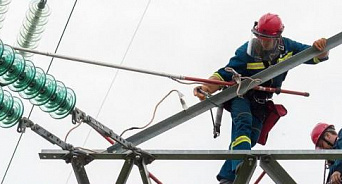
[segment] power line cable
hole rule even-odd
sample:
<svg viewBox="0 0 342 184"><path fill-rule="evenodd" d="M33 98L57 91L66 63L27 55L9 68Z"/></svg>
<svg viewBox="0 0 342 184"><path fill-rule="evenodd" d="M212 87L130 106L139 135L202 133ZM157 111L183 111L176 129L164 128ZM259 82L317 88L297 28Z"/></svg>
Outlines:
<svg viewBox="0 0 342 184"><path fill-rule="evenodd" d="M78 0L75 0L75 2L71 11L68 18L61 35L57 45L54 53L57 53L59 47L62 39L64 36L65 31L69 23L71 17L76 5L77 1ZM2 179L2 180L1 184L3 184L4 181L6 176L7 176L8 171L12 163L12 161L16 153L18 147L22 139L23 132L20 136L17 143L10 160L4 175ZM54 57L52 57L48 66L46 73L48 73L54 59ZM30 117L32 113L35 106L33 104L28 115L28 119Z"/></svg>
<svg viewBox="0 0 342 184"><path fill-rule="evenodd" d="M19 144L23 134L22 132L19 137L19 139L16 145L13 153L11 157L8 165L5 172L1 182L1 184L3 184L6 176L10 167L15 154L17 150Z"/></svg>
<svg viewBox="0 0 342 184"><path fill-rule="evenodd" d="M125 60L129 50L130 50L131 47L135 37L141 25L146 13L151 2L151 0L149 0L140 19L134 32L132 36L128 46L120 63L121 66ZM105 102L108 97L110 90L111 90L114 83L117 77L118 73L118 71L116 71L111 81L111 83L100 106L98 112L96 116L97 119L99 115L102 110L103 107ZM85 145L88 140L92 129L90 129L87 135L83 144L83 146ZM70 172L66 182L67 184L71 176L71 172Z"/></svg>
<svg viewBox="0 0 342 184"><path fill-rule="evenodd" d="M140 19L134 32L129 43L127 48L121 61L120 64L121 65L123 64L130 49L137 33L141 25L143 20L150 5L151 1L152 0L149 0ZM97 119L98 117L101 112L105 102L108 97L110 90L111 90L114 83L117 77L118 73L118 71L116 71L113 77L110 85L108 90L107 91L103 100L101 103L99 110L96 116ZM89 138L90 134L92 130L93 129L90 129L87 135L83 144L84 147ZM70 172L66 182L67 184L71 176L71 172Z"/></svg>
<svg viewBox="0 0 342 184"><path fill-rule="evenodd" d="M150 4L151 0L149 0L147 4L140 20L134 32L130 42L127 48L122 60L121 59L120 65L122 65L133 42L137 32L140 27L140 26L147 11ZM101 104L98 112L96 116L97 119L99 115L109 94L110 91L115 81L118 74L118 71L116 71L110 85L108 90L107 91L105 96ZM83 146L85 145L90 135L90 133L92 129L90 129L90 131L88 133L84 143Z"/></svg>

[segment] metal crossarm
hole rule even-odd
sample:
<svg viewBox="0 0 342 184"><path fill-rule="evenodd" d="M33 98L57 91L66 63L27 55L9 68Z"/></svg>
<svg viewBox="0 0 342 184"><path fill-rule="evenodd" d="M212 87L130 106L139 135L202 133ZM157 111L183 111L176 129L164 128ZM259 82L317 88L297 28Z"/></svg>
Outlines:
<svg viewBox="0 0 342 184"><path fill-rule="evenodd" d="M342 159L342 150L143 150L149 153L157 160L224 160L228 159L235 160L239 160L243 159L248 155L252 155L259 159L264 156L271 155L273 159L278 160L321 160L330 159L328 160ZM98 159L102 160L113 159L115 160L126 159L130 151L126 153L110 153L104 152L107 150L92 150L95 152L85 152L89 155L92 156L94 160ZM39 155L41 159L62 159L68 151L52 149L43 149Z"/></svg>
<svg viewBox="0 0 342 184"><path fill-rule="evenodd" d="M90 116L86 115L84 112L77 108L76 107L72 113L72 119L73 123L82 122L86 123L94 129L104 137L106 138L110 137L111 138L120 144L122 148L129 151L125 155L125 162L116 183L119 184L125 184L131 171L133 164L137 165L139 169L140 174L144 184L150 184L151 182L149 176L149 172L147 171L146 164L150 164L155 158L149 153L138 148L115 133L110 129L96 120Z"/></svg>
<svg viewBox="0 0 342 184"><path fill-rule="evenodd" d="M62 148L64 150L73 150L74 148L72 145L67 143L63 141L53 134L39 125L38 124L34 124L32 121L27 118L23 117L23 118L19 120L17 131L17 132L22 133L24 133L27 127L28 128L29 128L36 133L42 137L50 142L50 143L55 144Z"/></svg>
<svg viewBox="0 0 342 184"><path fill-rule="evenodd" d="M160 122L126 139L128 141L135 145L138 145L156 136L181 124L190 119L195 117L200 114L214 107L214 104L221 104L237 96L236 91L238 86L234 85L211 97L210 100L205 100L199 103ZM255 79L260 79L262 83L267 81L307 61L324 52L324 51L319 51L313 47L311 47L303 51L286 60L268 68L251 77ZM327 43L325 51L332 49L342 43L342 32L341 32L327 39ZM251 83L247 80L243 80L240 87L240 92L245 92L260 84L260 83ZM107 149L108 152L117 151L122 151L118 145L113 145Z"/></svg>
<svg viewBox="0 0 342 184"><path fill-rule="evenodd" d="M66 151L66 152L61 158L65 160L67 163L71 163L78 183L83 184L88 184L90 183L85 169L84 166L93 160L91 156L87 155L85 152L75 149L72 145L65 142L44 128L37 124L35 124L30 120L29 119L24 117L25 118L20 119L17 130L19 133L24 133L26 129L27 128L31 128L31 130L50 142L50 143L55 144L62 148L62 149Z"/></svg>
<svg viewBox="0 0 342 184"><path fill-rule="evenodd" d="M135 149L134 145L127 141L123 138L115 133L110 129L106 126L99 122L95 119L90 116L86 115L86 113L77 108L76 107L72 113L73 121L75 123L77 122L75 121L82 122L86 123L102 135L106 137L109 137L115 140L115 141L120 144L116 144L114 145L120 146L120 145L124 147L122 148L129 149Z"/></svg>
<svg viewBox="0 0 342 184"><path fill-rule="evenodd" d="M276 160L322 160L327 159L331 160L336 159L342 159L342 150L215 150L146 150L150 153L157 159L164 160L212 160L239 159L244 160L239 168L235 183L248 183L250 180L256 167L257 160L260 160L260 165L275 183L288 183L292 184L296 183L290 176L281 166ZM134 164L138 165L141 176L144 184L150 184L150 182L144 159L134 158L123 153L106 153L105 150L93 150L96 152L88 152L95 159L126 159L126 160L116 183L125 184L130 173L134 162ZM67 152L63 150L42 150L42 153L39 154L41 159L62 159ZM135 155L133 154L128 152L128 155Z"/></svg>
<svg viewBox="0 0 342 184"><path fill-rule="evenodd" d="M292 184L296 183L277 161L278 160L329 160L342 159L342 150L144 150L147 152L152 154L155 159L164 160L224 160L228 159L235 160L243 160L242 164L238 167L237 176L234 184L249 183L257 164L257 160L260 160L260 165L275 183ZM146 160L134 157L135 156L140 156L133 153L106 153L105 150L93 150L94 152L87 153L95 159L124 159L126 160L117 180L116 184L125 184L131 171L133 164L137 164L144 184L150 184L146 167ZM39 155L41 159L62 159L68 151L62 150L43 150Z"/></svg>

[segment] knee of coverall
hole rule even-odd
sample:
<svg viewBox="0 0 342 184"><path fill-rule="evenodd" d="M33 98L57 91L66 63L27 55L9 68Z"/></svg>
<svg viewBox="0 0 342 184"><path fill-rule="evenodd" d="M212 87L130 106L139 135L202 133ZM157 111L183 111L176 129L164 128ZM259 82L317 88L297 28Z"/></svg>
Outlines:
<svg viewBox="0 0 342 184"><path fill-rule="evenodd" d="M253 116L252 130L251 135L251 147L254 147L256 144L259 138L261 131L263 123L263 122L259 120L261 119L256 118L258 117Z"/></svg>
<svg viewBox="0 0 342 184"><path fill-rule="evenodd" d="M236 139L236 138L240 136L245 135L248 137L250 137L252 129L252 121L253 121L250 107L250 103L248 99L237 97L233 99L232 98L231 107L232 129L232 141Z"/></svg>

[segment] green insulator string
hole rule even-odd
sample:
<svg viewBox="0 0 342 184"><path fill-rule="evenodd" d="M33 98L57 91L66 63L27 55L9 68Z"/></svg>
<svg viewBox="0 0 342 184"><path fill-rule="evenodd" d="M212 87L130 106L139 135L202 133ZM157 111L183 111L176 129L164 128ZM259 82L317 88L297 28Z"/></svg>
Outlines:
<svg viewBox="0 0 342 184"><path fill-rule="evenodd" d="M24 58L20 55L19 54L15 54L15 57L12 65L7 71L7 72L3 74L0 78L0 83L4 85L7 85L12 83L17 80L20 75L25 69L25 62Z"/></svg>
<svg viewBox="0 0 342 184"><path fill-rule="evenodd" d="M76 96L73 90L67 87L66 89L67 93L65 94L67 94L66 98L61 104L57 110L50 113L49 113L51 117L55 118L56 119L61 119L65 117L74 109L76 101Z"/></svg>
<svg viewBox="0 0 342 184"><path fill-rule="evenodd" d="M22 91L19 92L19 94L22 98L27 99L32 99L39 95L40 91L41 90L42 90L45 85L46 79L45 73L44 72L41 68L37 67L36 68L36 72L35 77L31 83L29 84L27 88Z"/></svg>
<svg viewBox="0 0 342 184"><path fill-rule="evenodd" d="M50 74L45 74L44 70L38 67L35 67L33 63L29 60L25 60L21 54L15 53L11 47L2 43L0 39L0 82L2 86L7 85L9 89L18 93L23 99L27 99L34 105L39 106L42 111L50 113L50 116L56 119L61 119L67 116L74 109L76 102L76 96L73 90L65 86L62 82L58 81Z"/></svg>
<svg viewBox="0 0 342 184"><path fill-rule="evenodd" d="M5 128L9 128L17 124L20 118L22 117L24 110L23 104L19 98L15 97L12 96L9 92L5 91L1 88L0 89L0 101L1 99L0 106L0 127Z"/></svg>
<svg viewBox="0 0 342 184"><path fill-rule="evenodd" d="M45 25L47 24L49 15L50 15L50 9L48 5L47 6L46 1L38 0L34 0L30 2L29 9L27 12L21 28L17 40L18 45L23 48L36 49L41 38L41 36L45 29ZM24 52L20 51L19 53L23 55L25 58L29 58L33 55L32 53Z"/></svg>
<svg viewBox="0 0 342 184"><path fill-rule="evenodd" d="M29 60L26 60L22 62L24 63L25 62L24 70L23 72L19 74L18 78L14 82L9 85L8 84L9 89L15 92L17 92L22 91L28 87L30 83L34 80L36 73L36 69L33 63Z"/></svg>
<svg viewBox="0 0 342 184"><path fill-rule="evenodd" d="M11 0L1 0L0 3L0 30L3 26L3 23L5 19L7 11L8 11L9 4L11 3Z"/></svg>
<svg viewBox="0 0 342 184"><path fill-rule="evenodd" d="M55 78L51 75L47 74L45 77L45 85L38 91L38 95L34 98L31 99L30 102L35 105L39 106L47 103L52 97L52 96L55 92L57 87Z"/></svg>
<svg viewBox="0 0 342 184"><path fill-rule="evenodd" d="M14 60L14 56L15 56L14 52L12 48L6 45L3 45L1 50L2 52L2 54L0 60L0 76L4 75L10 68L13 64Z"/></svg>
<svg viewBox="0 0 342 184"><path fill-rule="evenodd" d="M40 106L40 109L45 112L49 112L49 113L57 110L62 104L66 99L67 95L67 91L65 86L62 82L58 81L57 82L57 86L56 91L50 99L44 106Z"/></svg>

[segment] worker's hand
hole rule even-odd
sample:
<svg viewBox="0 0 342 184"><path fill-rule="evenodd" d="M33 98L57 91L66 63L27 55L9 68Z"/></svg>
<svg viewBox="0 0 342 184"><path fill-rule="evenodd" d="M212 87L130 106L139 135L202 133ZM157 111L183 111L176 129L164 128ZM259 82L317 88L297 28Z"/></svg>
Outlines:
<svg viewBox="0 0 342 184"><path fill-rule="evenodd" d="M341 173L338 171L336 171L331 175L330 180L330 184L341 184Z"/></svg>
<svg viewBox="0 0 342 184"><path fill-rule="evenodd" d="M314 40L313 46L320 51L323 51L325 49L327 42L326 44L327 40L324 38L320 38L322 39L319 39L315 41ZM317 56L320 59L324 58L328 56L328 51L325 52Z"/></svg>
<svg viewBox="0 0 342 184"><path fill-rule="evenodd" d="M323 51L325 49L326 45L326 39L324 38L320 38L322 39L319 39L315 41L314 40L313 46L320 51Z"/></svg>
<svg viewBox="0 0 342 184"><path fill-rule="evenodd" d="M204 93L203 92L209 93L210 90L209 87L208 87L204 85L200 86L198 86L194 88L193 92L194 96L197 96L201 101L205 100L206 97Z"/></svg>

